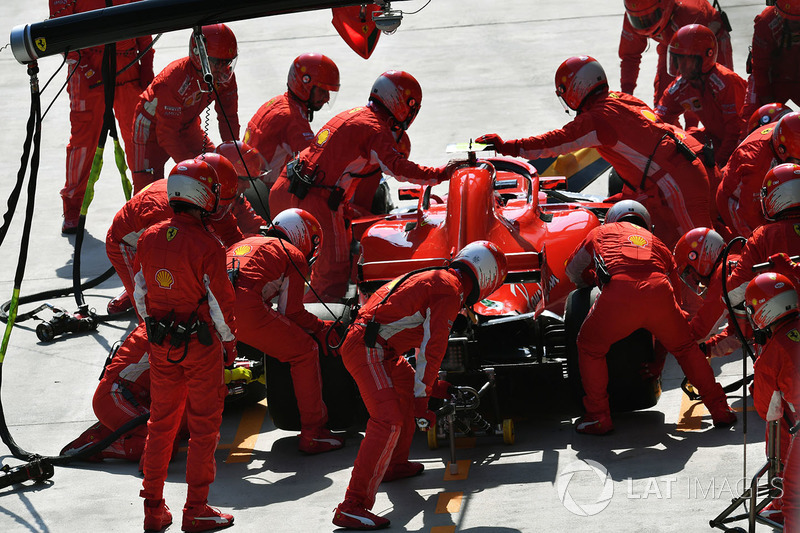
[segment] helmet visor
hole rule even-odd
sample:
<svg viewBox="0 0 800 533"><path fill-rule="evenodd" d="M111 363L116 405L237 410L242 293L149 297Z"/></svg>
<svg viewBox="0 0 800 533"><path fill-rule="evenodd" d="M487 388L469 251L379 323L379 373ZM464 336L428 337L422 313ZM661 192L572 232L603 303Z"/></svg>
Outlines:
<svg viewBox="0 0 800 533"><path fill-rule="evenodd" d="M702 296L706 291L708 287L708 279L704 278L691 266L687 265L679 274L680 278L686 286L696 294Z"/></svg>
<svg viewBox="0 0 800 533"><path fill-rule="evenodd" d="M669 50L668 55L667 71L669 75L675 77L680 76L688 80L698 79L702 73L702 57L695 55L686 55L674 53Z"/></svg>
<svg viewBox="0 0 800 533"><path fill-rule="evenodd" d="M649 13L640 15L634 15L629 12L625 12L628 20L636 31L641 34L650 35L657 33L661 30L659 24L663 16L663 10L659 7Z"/></svg>
<svg viewBox="0 0 800 533"><path fill-rule="evenodd" d="M231 59L222 59L209 57L209 63L213 77L214 77L215 83L220 84L225 84L231 80L237 59L238 56Z"/></svg>

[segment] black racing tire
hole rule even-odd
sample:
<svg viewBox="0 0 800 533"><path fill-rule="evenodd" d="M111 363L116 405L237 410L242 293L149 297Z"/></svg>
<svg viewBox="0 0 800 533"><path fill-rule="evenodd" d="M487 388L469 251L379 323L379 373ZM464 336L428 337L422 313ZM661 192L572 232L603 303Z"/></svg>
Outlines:
<svg viewBox="0 0 800 533"><path fill-rule="evenodd" d="M320 361L323 388L322 395L328 411L328 428L334 430L344 430L364 424L367 418L367 412L354 381L344 366L341 358L322 355ZM267 405L270 416L275 426L280 429L290 431L297 431L301 429L300 418L289 363L281 362L266 354L265 359Z"/></svg>
<svg viewBox="0 0 800 533"><path fill-rule="evenodd" d="M270 189L264 182L259 179L256 179L252 181L250 186L245 193L245 196L250 203L256 213L263 218L269 223L271 219L269 209L269 197Z"/></svg>
<svg viewBox="0 0 800 533"><path fill-rule="evenodd" d="M608 176L608 195L609 197L621 192L624 188L624 184L621 178L613 166Z"/></svg>
<svg viewBox="0 0 800 533"><path fill-rule="evenodd" d="M641 374L642 364L654 360L653 337L647 330L641 329L612 345L607 355L609 379L608 390L611 410L615 412L633 411L650 408L656 404L660 396L660 378L644 379ZM580 328L590 309L600 292L597 288L586 287L575 290L568 296L565 307L565 319L566 355L569 384L577 400L584 396L578 361L577 338Z"/></svg>

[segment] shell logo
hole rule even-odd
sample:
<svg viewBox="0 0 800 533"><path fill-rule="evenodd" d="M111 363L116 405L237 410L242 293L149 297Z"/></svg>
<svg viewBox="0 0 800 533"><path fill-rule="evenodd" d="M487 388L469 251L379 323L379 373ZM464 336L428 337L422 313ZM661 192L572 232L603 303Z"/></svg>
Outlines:
<svg viewBox="0 0 800 533"><path fill-rule="evenodd" d="M236 256L242 256L248 254L252 249L253 248L249 245L242 245L234 249L233 254Z"/></svg>
<svg viewBox="0 0 800 533"><path fill-rule="evenodd" d="M321 146L325 144L328 140L331 134L330 130L326 129L322 129L317 135L315 141L318 146Z"/></svg>
<svg viewBox="0 0 800 533"><path fill-rule="evenodd" d="M647 239L640 235L630 235L627 240L631 243L636 246L643 247L647 245L648 243Z"/></svg>
<svg viewBox="0 0 800 533"><path fill-rule="evenodd" d="M646 109L642 109L641 112L643 116L652 122L656 122L657 120L656 115L651 111Z"/></svg>
<svg viewBox="0 0 800 533"><path fill-rule="evenodd" d="M159 287L163 289L170 289L174 283L174 278L170 271L166 269L159 269L155 275L155 279Z"/></svg>

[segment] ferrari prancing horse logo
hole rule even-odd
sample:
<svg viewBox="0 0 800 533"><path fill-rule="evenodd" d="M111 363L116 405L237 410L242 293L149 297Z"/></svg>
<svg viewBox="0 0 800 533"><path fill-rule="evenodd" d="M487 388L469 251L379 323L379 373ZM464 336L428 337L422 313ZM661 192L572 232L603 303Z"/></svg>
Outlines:
<svg viewBox="0 0 800 533"><path fill-rule="evenodd" d="M171 226L167 229L166 236L166 238L168 242L174 239L178 232L178 228Z"/></svg>
<svg viewBox="0 0 800 533"><path fill-rule="evenodd" d="M787 333L787 337L791 340L797 343L800 343L800 333L797 329L793 329Z"/></svg>

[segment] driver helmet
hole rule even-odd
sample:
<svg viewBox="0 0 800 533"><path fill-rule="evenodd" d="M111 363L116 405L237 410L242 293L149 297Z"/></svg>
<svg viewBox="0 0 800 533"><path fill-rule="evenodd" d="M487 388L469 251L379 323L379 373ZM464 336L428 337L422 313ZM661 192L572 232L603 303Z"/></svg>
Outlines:
<svg viewBox="0 0 800 533"><path fill-rule="evenodd" d="M579 110L585 99L589 96L603 89L608 90L607 78L603 68L595 59L589 56L576 56L566 59L558 68L555 75L555 86L557 95L566 109Z"/></svg>
<svg viewBox="0 0 800 533"><path fill-rule="evenodd" d="M651 225L651 220L648 210L640 203L633 200L621 200L613 205L607 212L605 217L604 224L619 222L629 222L644 228L650 231Z"/></svg>
<svg viewBox="0 0 800 533"><path fill-rule="evenodd" d="M678 240L673 253L679 275L682 281L697 294L703 294L708 286L709 280L726 245L724 240L715 230L704 227L691 229Z"/></svg>
<svg viewBox="0 0 800 533"><path fill-rule="evenodd" d="M775 153L780 161L785 162L796 162L800 163L800 112L792 112L784 115L777 122L771 136L771 140ZM788 161L793 158L796 161Z"/></svg>
<svg viewBox="0 0 800 533"><path fill-rule="evenodd" d="M688 79L695 79L702 74L708 73L716 65L717 53L717 41L713 32L705 26L698 24L691 24L682 27L675 33L670 42L668 49L667 71L672 77L682 76ZM690 71L687 64L681 62L681 58L695 58Z"/></svg>
<svg viewBox="0 0 800 533"><path fill-rule="evenodd" d="M508 272L506 258L503 252L493 243L489 241L473 241L462 248L452 260L449 267L464 266L463 270L469 273L472 278L473 286L471 293L467 296L466 305L470 306L485 298L498 289L503 283Z"/></svg>
<svg viewBox="0 0 800 533"><path fill-rule="evenodd" d="M201 27L205 42L207 55L215 83L220 84L227 83L232 77L238 53L236 39L231 29L224 24L216 24ZM190 51L189 55L192 63L196 69L201 70L199 51L195 45L194 34L190 38Z"/></svg>
<svg viewBox="0 0 800 533"><path fill-rule="evenodd" d="M318 53L305 53L294 59L289 71L287 85L290 92L301 101L311 105L312 93L315 88L319 91L338 92L340 85L340 79L338 67L329 57ZM321 103L319 107L330 99L329 93Z"/></svg>
<svg viewBox="0 0 800 533"><path fill-rule="evenodd" d="M421 106L422 92L421 87L416 79L410 74L403 71L391 70L383 73L375 80L370 93L370 100L379 102L390 112L400 129L407 130L417 115Z"/></svg>
<svg viewBox="0 0 800 533"><path fill-rule="evenodd" d="M784 318L798 313L798 295L791 281L784 275L772 272L766 272L758 275L749 282L745 290L745 308L754 330L764 330Z"/></svg>
<svg viewBox="0 0 800 533"><path fill-rule="evenodd" d="M780 103L770 103L760 106L749 118L747 130L748 134L765 125L775 122L788 113L792 112L792 109L784 104Z"/></svg>
<svg viewBox="0 0 800 533"><path fill-rule="evenodd" d="M675 0L625 0L624 4L627 18L636 33L650 37L654 37L662 32L668 23L675 5Z"/></svg>
<svg viewBox="0 0 800 533"><path fill-rule="evenodd" d="M215 171L208 163L194 159L181 161L173 168L167 178L167 193L170 206L187 205L199 208L203 216L207 216L215 211L219 200L219 186Z"/></svg>
<svg viewBox="0 0 800 533"><path fill-rule="evenodd" d="M776 220L788 211L793 209L800 212L800 165L789 163L784 163L769 170L764 178L762 187L760 192L762 212L766 219L772 221Z"/></svg>
<svg viewBox="0 0 800 533"><path fill-rule="evenodd" d="M321 226L315 217L307 211L297 208L289 208L277 214L272 220L272 224L268 230L267 235L285 238L301 252L311 266L318 256L323 236Z"/></svg>

